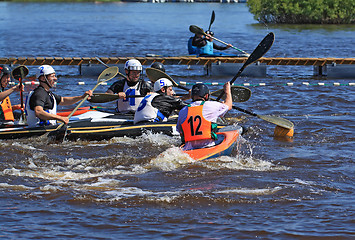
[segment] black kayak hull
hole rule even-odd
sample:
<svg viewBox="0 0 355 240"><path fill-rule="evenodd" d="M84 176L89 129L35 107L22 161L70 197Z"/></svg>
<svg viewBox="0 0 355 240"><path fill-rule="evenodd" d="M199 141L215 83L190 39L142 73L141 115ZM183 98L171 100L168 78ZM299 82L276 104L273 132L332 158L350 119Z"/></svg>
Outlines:
<svg viewBox="0 0 355 240"><path fill-rule="evenodd" d="M71 122L68 125L67 130L66 139L71 140L83 139L84 140L104 140L116 137L135 137L147 132L157 133L161 133L172 136L178 134L175 129L176 127L176 120L173 120L166 122L153 123L149 122L138 124L133 124L132 115L108 114L101 117L94 117L94 116L86 118L71 118ZM30 128L30 127L22 125L3 125L0 129L0 139L16 139L23 138L38 137L55 131L58 125L43 126ZM96 114L91 112L89 116Z"/></svg>

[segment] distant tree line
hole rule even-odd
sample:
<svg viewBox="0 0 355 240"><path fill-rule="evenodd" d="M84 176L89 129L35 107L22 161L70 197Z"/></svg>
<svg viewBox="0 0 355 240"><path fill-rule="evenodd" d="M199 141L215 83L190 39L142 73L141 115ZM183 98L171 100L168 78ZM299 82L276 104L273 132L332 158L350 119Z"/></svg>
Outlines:
<svg viewBox="0 0 355 240"><path fill-rule="evenodd" d="M251 13L254 14L254 18L258 21L264 23L275 23L298 24L351 24L355 23L355 0L341 0L343 1L335 0L248 0L247 4Z"/></svg>

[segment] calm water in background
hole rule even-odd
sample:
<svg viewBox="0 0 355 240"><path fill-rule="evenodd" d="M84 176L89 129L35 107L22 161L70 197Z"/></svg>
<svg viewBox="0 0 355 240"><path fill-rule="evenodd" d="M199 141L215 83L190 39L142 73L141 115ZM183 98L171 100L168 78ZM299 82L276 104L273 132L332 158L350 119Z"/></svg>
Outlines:
<svg viewBox="0 0 355 240"><path fill-rule="evenodd" d="M296 124L293 142L273 138L274 125L232 110L229 116L242 118L242 123L249 131L233 156L220 158L215 161L194 163L178 151L179 139L162 135L147 134L138 138L116 138L109 141L91 142L84 141L49 144L46 138L0 141L0 237L5 239L54 238L58 239L73 238L111 239L124 238L180 238L297 239L350 239L355 237L354 198L354 87L347 84L355 79L335 79L313 78L311 67L299 67L269 66L267 78L239 78L235 83L267 83L267 86L250 86L253 94L249 102L237 105L260 114L272 114L287 118ZM266 56L289 57L354 57L354 26L259 26L244 4L173 4L111 3L105 4L83 3L78 4L12 3L1 2L0 7L0 25L2 36L0 41L1 57L95 57L144 56L148 53L170 56L187 55L186 43L191 34L188 30L189 25L208 26L212 10L216 11L216 20L212 27L217 37L250 53L268 32L273 31L277 39ZM79 76L77 67L55 67L61 76L55 92L65 95L78 95L95 84L97 78ZM167 66L167 71L175 80L215 82L223 83L232 77L206 77L201 67ZM11 102L19 103L19 96L14 94ZM311 85L319 82L330 84L325 86ZM332 82L340 82L342 86L333 87ZM107 87L99 87L97 92L105 91ZM84 81L87 85L79 86L78 81ZM286 86L287 82L293 82L294 86ZM36 72L30 67L30 76ZM301 83L310 82L310 87Z"/></svg>

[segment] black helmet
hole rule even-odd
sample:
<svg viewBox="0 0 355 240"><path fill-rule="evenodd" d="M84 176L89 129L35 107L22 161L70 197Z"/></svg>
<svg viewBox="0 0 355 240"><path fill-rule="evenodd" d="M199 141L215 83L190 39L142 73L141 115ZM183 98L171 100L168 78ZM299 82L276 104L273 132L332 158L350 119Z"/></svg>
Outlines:
<svg viewBox="0 0 355 240"><path fill-rule="evenodd" d="M160 62L154 62L151 66L151 68L154 68L162 71L165 72L165 68L163 64Z"/></svg>
<svg viewBox="0 0 355 240"><path fill-rule="evenodd" d="M207 94L210 95L210 92L208 87L207 86L207 85L200 83L193 85L191 93L191 97L196 96L200 96L198 97L205 98L203 97ZM207 100L209 99L204 99Z"/></svg>
<svg viewBox="0 0 355 240"><path fill-rule="evenodd" d="M209 35L214 36L214 32L213 32L209 30L208 31L207 29L206 34L211 34Z"/></svg>
<svg viewBox="0 0 355 240"><path fill-rule="evenodd" d="M7 65L0 65L0 80L4 74L5 75L11 74L11 70L9 66Z"/></svg>

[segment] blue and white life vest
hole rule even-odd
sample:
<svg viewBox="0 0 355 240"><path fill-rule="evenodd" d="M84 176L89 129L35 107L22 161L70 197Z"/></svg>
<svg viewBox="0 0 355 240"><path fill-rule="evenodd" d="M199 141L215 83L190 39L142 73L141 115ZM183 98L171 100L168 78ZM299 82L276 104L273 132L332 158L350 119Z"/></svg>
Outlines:
<svg viewBox="0 0 355 240"><path fill-rule="evenodd" d="M135 112L137 108L141 101L142 101L143 97L139 98L134 98L118 99L117 104L117 110L122 113L133 112ZM129 87L127 83L126 81L123 90L127 96L130 95L141 95L141 94L138 87L139 87L139 83L131 87Z"/></svg>
<svg viewBox="0 0 355 240"><path fill-rule="evenodd" d="M30 109L30 103L29 105L30 98L32 95L34 91L31 91L27 97L26 100L25 106L25 110L27 121L28 126L31 127L41 126L48 125L54 125L56 124L56 120L42 120L36 117L35 112L35 111ZM51 94L49 93L50 96L53 100L53 108L45 111L52 114L56 114L57 112L57 103L55 97Z"/></svg>
<svg viewBox="0 0 355 240"><path fill-rule="evenodd" d="M152 106L152 100L158 95L160 95L158 93L154 93L144 97L136 111L134 118L134 123L137 123L143 121L149 121L154 122L167 121L167 118L156 108Z"/></svg>

